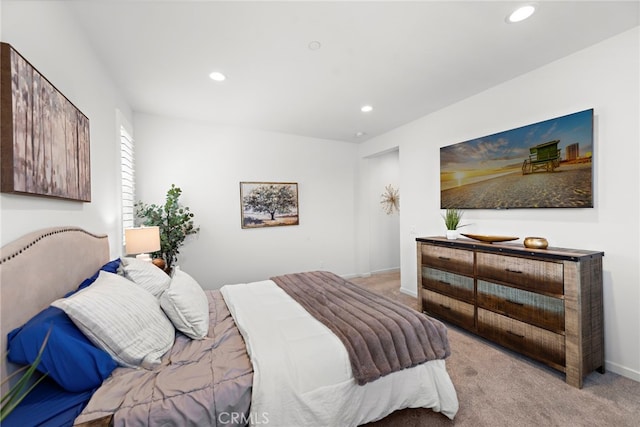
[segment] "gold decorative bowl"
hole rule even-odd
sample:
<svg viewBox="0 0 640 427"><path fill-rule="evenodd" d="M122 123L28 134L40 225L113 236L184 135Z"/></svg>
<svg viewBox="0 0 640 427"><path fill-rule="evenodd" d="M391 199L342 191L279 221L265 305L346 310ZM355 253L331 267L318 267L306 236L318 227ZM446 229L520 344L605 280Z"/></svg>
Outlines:
<svg viewBox="0 0 640 427"><path fill-rule="evenodd" d="M548 246L548 242L546 238L540 237L526 237L523 242L525 247L533 249L546 249Z"/></svg>

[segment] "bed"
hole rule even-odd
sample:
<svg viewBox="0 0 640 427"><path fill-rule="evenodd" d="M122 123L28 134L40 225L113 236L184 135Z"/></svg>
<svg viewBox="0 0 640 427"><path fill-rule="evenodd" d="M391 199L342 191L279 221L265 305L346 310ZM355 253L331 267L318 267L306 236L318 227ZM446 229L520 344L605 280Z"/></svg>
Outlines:
<svg viewBox="0 0 640 427"><path fill-rule="evenodd" d="M67 412L57 408L48 425L69 425L69 418L77 425L99 421L119 425L318 425L358 425L383 418L395 410L410 407L427 407L453 419L458 409L456 392L446 371L444 356L422 363L407 362L406 368L393 372L358 372L350 353L360 351L360 344L350 346L339 334L310 314L301 301L284 291L284 284L277 285L274 280L228 285L219 290L201 290L203 297L187 306L204 305L208 321L197 340L161 305L174 327L171 346L158 357L129 364L126 347L114 356L119 362L117 367L106 367L104 380L88 390L60 389L52 378L45 379L42 393L27 398L23 412L52 411L44 402L53 388L56 396L63 394L72 402ZM57 227L31 233L3 247L0 255L2 348L7 348L7 333L26 324L44 309L61 308L79 325L73 311L66 304L104 288L111 297L137 287L124 285L115 270L120 260L109 260L108 236L93 234L76 227ZM181 277L192 280L185 272L170 278L165 292L156 293L163 298ZM17 368L15 364L2 362L2 379ZM94 308L89 320L101 317ZM94 282L84 285L90 277Z"/></svg>

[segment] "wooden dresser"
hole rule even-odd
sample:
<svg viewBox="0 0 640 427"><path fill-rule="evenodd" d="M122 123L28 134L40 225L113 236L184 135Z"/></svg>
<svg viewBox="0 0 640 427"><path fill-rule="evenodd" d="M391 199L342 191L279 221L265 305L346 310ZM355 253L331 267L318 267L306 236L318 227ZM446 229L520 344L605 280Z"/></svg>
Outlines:
<svg viewBox="0 0 640 427"><path fill-rule="evenodd" d="M539 249L527 249L520 243L485 243L467 239L449 240L443 237L417 238L418 292L423 312L461 327L494 342L544 363L565 373L567 384L581 388L584 376L595 370L604 373L603 313L602 292L602 264L603 252L557 248Z"/></svg>

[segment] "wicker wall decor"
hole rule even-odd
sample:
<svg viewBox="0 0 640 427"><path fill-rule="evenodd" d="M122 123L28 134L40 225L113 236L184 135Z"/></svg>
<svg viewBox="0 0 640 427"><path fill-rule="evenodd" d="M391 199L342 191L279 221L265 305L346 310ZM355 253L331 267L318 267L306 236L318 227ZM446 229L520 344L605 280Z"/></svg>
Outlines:
<svg viewBox="0 0 640 427"><path fill-rule="evenodd" d="M382 193L380 202L383 208L387 215L391 215L395 212L399 212L399 189L395 188L390 184L385 187L385 191Z"/></svg>

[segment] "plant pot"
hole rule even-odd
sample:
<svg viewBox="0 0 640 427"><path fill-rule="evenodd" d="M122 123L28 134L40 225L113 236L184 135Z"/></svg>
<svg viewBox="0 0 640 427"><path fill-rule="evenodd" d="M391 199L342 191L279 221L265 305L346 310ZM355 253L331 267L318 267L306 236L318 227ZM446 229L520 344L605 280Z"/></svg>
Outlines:
<svg viewBox="0 0 640 427"><path fill-rule="evenodd" d="M451 240L455 240L456 239L459 237L459 233L458 230L446 230L446 238Z"/></svg>

